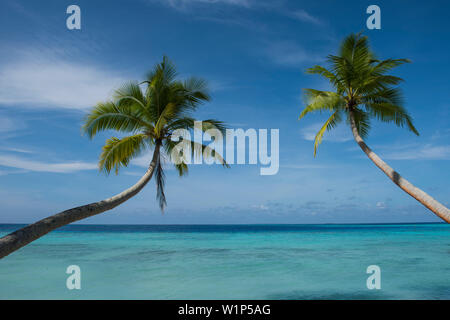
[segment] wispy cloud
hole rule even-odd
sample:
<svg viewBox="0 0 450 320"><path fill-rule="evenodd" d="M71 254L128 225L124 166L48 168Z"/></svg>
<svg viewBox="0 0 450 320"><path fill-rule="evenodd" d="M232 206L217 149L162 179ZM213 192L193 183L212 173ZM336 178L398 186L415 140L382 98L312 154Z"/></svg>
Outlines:
<svg viewBox="0 0 450 320"><path fill-rule="evenodd" d="M380 209L386 209L387 207L387 206L385 202L377 202L376 205L377 208Z"/></svg>
<svg viewBox="0 0 450 320"><path fill-rule="evenodd" d="M0 115L0 133L4 133L9 132L16 131L24 128L25 126L24 122L12 119L3 115Z"/></svg>
<svg viewBox="0 0 450 320"><path fill-rule="evenodd" d="M213 22L240 25L249 27L256 25L248 21L237 18L233 15L223 15L224 11L227 7L230 9L237 9L242 8L250 10L261 10L272 14L276 14L296 20L315 25L324 25L323 21L317 17L309 13L303 9L287 10L283 4L277 1L257 0L143 0L149 3L159 3L181 12L188 13L195 11L196 17L197 19L208 20ZM198 16L199 12L197 12L202 9L209 12L207 16Z"/></svg>
<svg viewBox="0 0 450 320"><path fill-rule="evenodd" d="M34 50L29 50L34 54L21 55L6 65L0 65L0 104L8 106L18 105L46 108L58 108L85 109L91 107L96 103L107 98L113 89L125 81L118 74L98 66L78 63L58 57L47 56L48 52L40 53Z"/></svg>
<svg viewBox="0 0 450 320"><path fill-rule="evenodd" d="M409 145L405 147L398 146L396 150L384 152L382 155L385 159L396 160L450 160L450 145L445 145L427 144L422 146L418 145Z"/></svg>
<svg viewBox="0 0 450 320"><path fill-rule="evenodd" d="M297 20L318 25L323 24L323 21L317 17L309 13L303 9L290 10L286 10L282 3L274 1L260 0L144 0L149 3L160 3L180 11L188 11L192 8L201 6L211 8L219 6L240 7L250 9L260 9L269 10L272 12L276 12L281 15L287 16Z"/></svg>
<svg viewBox="0 0 450 320"><path fill-rule="evenodd" d="M12 147L4 147L0 146L0 150L19 153L24 153L29 154L34 153L33 151L25 149Z"/></svg>
<svg viewBox="0 0 450 320"><path fill-rule="evenodd" d="M7 140L21 135L26 134L27 124L21 117L15 118L10 117L1 112L0 113L0 131L1 137L0 144L4 147Z"/></svg>
<svg viewBox="0 0 450 320"><path fill-rule="evenodd" d="M24 158L11 155L0 155L0 166L22 169L29 171L41 172L64 173L69 173L86 170L92 170L98 168L96 163L90 163L79 161L75 161L60 163L50 163L31 160L25 159Z"/></svg>
<svg viewBox="0 0 450 320"><path fill-rule="evenodd" d="M304 10L302 9L298 10L288 13L288 15L293 18L304 22L311 23L317 25L322 25L323 23L323 21L316 17L310 14Z"/></svg>
<svg viewBox="0 0 450 320"><path fill-rule="evenodd" d="M152 154L151 153L147 153L131 160L131 164L136 166L143 167L148 167L151 162L152 158Z"/></svg>
<svg viewBox="0 0 450 320"><path fill-rule="evenodd" d="M249 7L255 3L255 1L249 0L147 0L147 2L152 3L160 3L171 7L178 10L183 10L190 7L197 5L220 5L220 4L237 6L244 7Z"/></svg>
<svg viewBox="0 0 450 320"><path fill-rule="evenodd" d="M253 209L262 210L260 211L265 211L269 210L269 207L263 204L260 204L256 205L252 205L251 208Z"/></svg>
<svg viewBox="0 0 450 320"><path fill-rule="evenodd" d="M240 28L244 28L255 31L256 30L265 30L265 24L255 19L251 19L245 16L245 11L254 10L258 8L262 9L273 6L268 1L246 0L162 0L143 0L151 4L158 3L178 12L184 14L191 15L193 19L231 26Z"/></svg>
<svg viewBox="0 0 450 320"><path fill-rule="evenodd" d="M431 136L431 140L446 139L448 139L450 136L450 128L448 128L444 129L436 130L434 134Z"/></svg>
<svg viewBox="0 0 450 320"><path fill-rule="evenodd" d="M300 66L306 63L309 63L321 61L322 55L307 51L303 47L296 43L292 41L275 41L267 44L265 52L266 56L275 63L280 65L293 66Z"/></svg>
<svg viewBox="0 0 450 320"><path fill-rule="evenodd" d="M330 131L330 132L326 131L323 137L323 141L338 142L345 142L353 139L350 131L348 127L344 126L339 126ZM304 139L310 141L314 141L317 133L323 125L323 123L316 123L306 127L301 130L301 134Z"/></svg>

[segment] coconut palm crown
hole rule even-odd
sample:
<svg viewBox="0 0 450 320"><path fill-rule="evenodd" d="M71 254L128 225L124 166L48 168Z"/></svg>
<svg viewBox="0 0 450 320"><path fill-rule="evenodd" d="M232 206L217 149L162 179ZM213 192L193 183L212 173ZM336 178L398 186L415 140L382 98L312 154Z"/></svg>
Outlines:
<svg viewBox="0 0 450 320"><path fill-rule="evenodd" d="M191 115L202 103L210 100L207 89L207 85L204 80L193 77L183 80L177 80L177 74L174 64L165 56L162 62L156 65L146 76L146 80L141 83L135 82L126 83L120 89L116 90L112 100L99 103L94 107L86 117L82 129L92 139L99 131L112 130L129 134L122 138L113 137L107 140L102 149L99 162L99 168L108 174L113 170L117 173L121 167L126 167L132 159L149 149L162 146L165 152L158 153L155 171L155 179L157 187L157 198L162 211L166 205L166 199L164 191L165 179L163 163L168 160L173 162L180 176L187 174L189 165L183 160L173 158L173 150L177 143L171 140L172 133L178 129L193 129L195 120ZM225 125L221 121L211 119L202 121L202 130L216 129L224 133ZM209 147L197 142L184 140L192 145L192 151L197 150L205 151ZM208 154L214 157L224 165L228 166L220 155L210 149ZM145 90L140 88L145 85Z"/></svg>
<svg viewBox="0 0 450 320"><path fill-rule="evenodd" d="M318 65L307 69L307 73L321 75L327 79L336 91L324 91L312 89L304 89L307 105L300 115L300 119L312 112L319 112L328 111L332 113L315 136L314 155L316 155L318 147L325 132L334 128L345 118L350 125L350 112L353 114L358 133L364 138L368 135L371 125L371 119L376 119L385 122L389 122L401 127L405 127L417 135L420 135L413 124L410 116L403 106L400 89L396 86L403 80L399 77L387 74L392 69L410 61L406 59L396 59L378 60L369 47L367 37L360 34L352 34L343 41L338 55L329 55L327 59L330 65L328 69Z"/></svg>
<svg viewBox="0 0 450 320"><path fill-rule="evenodd" d="M380 60L376 58L369 46L367 37L360 34L350 34L342 43L338 55L328 55L329 68L322 67L317 65L307 70L308 73L321 75L329 81L335 91L324 91L312 89L305 89L306 106L300 115L300 119L311 112L331 112L331 116L326 121L315 136L314 151L316 157L317 149L322 140L325 131L330 131L345 119L350 126L355 140L366 155L379 168L398 186L446 222L450 223L450 210L423 191L412 184L387 164L365 144L364 138L369 134L372 119L394 124L400 127L405 127L419 136L410 116L403 106L400 90L397 86L403 79L389 74L392 69L410 61L406 59L394 59Z"/></svg>

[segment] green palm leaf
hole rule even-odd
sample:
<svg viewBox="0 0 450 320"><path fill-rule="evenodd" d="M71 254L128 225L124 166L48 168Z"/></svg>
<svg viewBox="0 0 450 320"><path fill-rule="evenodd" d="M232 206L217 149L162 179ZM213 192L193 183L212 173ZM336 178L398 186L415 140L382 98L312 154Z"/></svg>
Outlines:
<svg viewBox="0 0 450 320"><path fill-rule="evenodd" d="M318 146L321 144L323 136L325 132L325 131L329 131L334 128L340 123L342 119L340 114L341 110L338 110L334 112L324 124L316 135L315 137L314 150L314 158L316 155Z"/></svg>
<svg viewBox="0 0 450 320"><path fill-rule="evenodd" d="M306 104L299 117L301 119L311 112L331 112L331 115L316 135L314 146L314 155L316 155L317 149L322 140L324 132L333 129L341 120L343 114L347 115L347 121L350 125L350 113L354 116L356 128L362 137L366 137L371 127L371 118L384 122L392 123L399 127L405 127L414 133L419 134L413 124L413 120L403 106L403 100L398 85L404 80L399 77L388 74L394 68L411 61L407 59L396 59L378 60L370 49L367 37L360 34L350 34L342 43L337 55L329 55L327 59L329 67L316 66L307 69L307 73L319 75L327 79L335 91L324 91L305 88L304 93Z"/></svg>
<svg viewBox="0 0 450 320"><path fill-rule="evenodd" d="M201 104L210 100L206 81L193 77L182 80L177 80L177 74L175 66L167 57L163 57L162 63L156 64L147 75L146 79L140 83L134 81L126 83L116 90L111 101L98 103L85 118L82 129L91 139L100 131L112 130L132 134L121 139L114 137L107 140L100 155L99 168L109 174L113 168L117 174L121 167L128 166L131 160L139 155L149 147L162 144L169 156L175 144L171 139L171 134L178 129L194 130L195 120L191 115ZM159 154L155 168L154 175L157 187L157 200L162 211L166 207L165 184L165 176L162 164L163 155ZM216 129L225 134L226 127L223 122L212 119L203 121L201 129L204 133L210 129ZM198 146L190 141L197 150L207 151L223 165L227 166L221 155L217 154L204 145ZM188 172L187 163L175 164L178 171L182 176Z"/></svg>
<svg viewBox="0 0 450 320"><path fill-rule="evenodd" d="M304 93L307 100L308 105L304 109L298 118L301 119L311 112L315 112L332 111L340 108L344 106L344 100L341 95L334 92L326 91L322 91L311 89L304 89Z"/></svg>
<svg viewBox="0 0 450 320"><path fill-rule="evenodd" d="M105 145L102 150L99 163L99 168L109 174L112 169L115 169L116 175L118 172L120 167L126 167L129 163L132 158L139 156L146 146L145 143L145 139L147 138L145 134L139 134L130 136L120 139L114 137L107 140Z"/></svg>
<svg viewBox="0 0 450 320"><path fill-rule="evenodd" d="M98 103L86 117L82 129L92 139L99 131L110 130L125 132L134 132L153 127L132 108L117 104L113 102L107 102L103 103Z"/></svg>

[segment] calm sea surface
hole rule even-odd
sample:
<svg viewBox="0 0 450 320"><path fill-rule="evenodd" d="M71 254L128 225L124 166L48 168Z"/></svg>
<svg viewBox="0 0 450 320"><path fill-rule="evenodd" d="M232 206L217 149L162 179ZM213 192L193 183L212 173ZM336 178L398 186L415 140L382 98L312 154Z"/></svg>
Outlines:
<svg viewBox="0 0 450 320"><path fill-rule="evenodd" d="M0 260L0 299L372 299L450 299L450 224L410 224L406 225L269 225L137 226L72 225L51 233L17 252ZM67 290L66 285L66 267L77 264L81 269L81 290ZM366 270L369 265L378 265L381 269L381 290L368 290L366 286ZM0 237L20 227L16 225L0 225Z"/></svg>

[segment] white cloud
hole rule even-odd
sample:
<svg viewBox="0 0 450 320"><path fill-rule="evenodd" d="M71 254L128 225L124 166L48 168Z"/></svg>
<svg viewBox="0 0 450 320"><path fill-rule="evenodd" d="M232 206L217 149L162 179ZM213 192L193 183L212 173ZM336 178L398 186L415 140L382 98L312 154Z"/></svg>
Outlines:
<svg viewBox="0 0 450 320"><path fill-rule="evenodd" d="M11 118L0 113L0 130L1 138L0 145L3 145L8 139L19 136L25 133L27 126L26 122L21 119L15 118ZM16 148L13 151L17 152L22 149ZM0 147L5 150L6 147Z"/></svg>
<svg viewBox="0 0 450 320"><path fill-rule="evenodd" d="M323 23L321 20L313 16L304 10L301 9L299 10L294 11L289 15L295 19L305 22L312 23L318 25L322 25Z"/></svg>
<svg viewBox="0 0 450 320"><path fill-rule="evenodd" d="M0 104L7 105L20 105L45 108L59 108L84 109L92 107L95 103L107 99L117 86L125 81L122 77L108 70L92 65L78 63L48 54L52 50L41 52L31 50L28 54L19 54L17 58L6 65L0 66Z"/></svg>
<svg viewBox="0 0 450 320"><path fill-rule="evenodd" d="M131 164L134 165L141 167L148 167L151 162L152 158L152 154L149 152L136 158L132 160L131 159Z"/></svg>
<svg viewBox="0 0 450 320"><path fill-rule="evenodd" d="M216 4L223 4L239 6L246 7L250 7L253 1L249 0L150 0L150 2L158 2L166 4L176 9L182 9L188 6L196 5L201 4L211 5Z"/></svg>
<svg viewBox="0 0 450 320"><path fill-rule="evenodd" d="M96 163L89 163L78 161L59 163L49 163L31 160L24 159L20 157L8 155L0 155L0 166L10 167L20 169L24 169L29 171L42 172L65 173L70 173L78 171L87 170L92 170L98 168Z"/></svg>
<svg viewBox="0 0 450 320"><path fill-rule="evenodd" d="M330 131L325 132L323 137L323 141L338 142L344 142L349 141L353 139L349 128L345 125L341 125L335 128ZM316 123L306 127L301 130L301 133L304 139L310 141L314 141L315 137L317 133L323 125L323 123Z"/></svg>
<svg viewBox="0 0 450 320"><path fill-rule="evenodd" d="M422 146L418 145L409 145L405 147L398 147L396 150L388 152L381 156L386 159L397 160L450 160L450 145L439 145L427 144Z"/></svg>
<svg viewBox="0 0 450 320"><path fill-rule="evenodd" d="M33 151L25 149L20 148L8 147L0 147L0 151L1 150L13 152L20 153L27 153L29 154L34 153Z"/></svg>
<svg viewBox="0 0 450 320"><path fill-rule="evenodd" d="M322 25L323 21L302 9L292 10L286 10L281 2L261 0L146 0L150 3L155 3L155 2L170 6L172 8L181 11L190 11L194 6L197 10L200 5L211 8L212 6L225 5L250 9L263 9L272 13L276 12L281 15L286 16L301 21L318 25ZM221 22L227 22L234 21L236 20L222 19L215 19L212 21Z"/></svg>
<svg viewBox="0 0 450 320"><path fill-rule="evenodd" d="M385 209L387 208L386 203L382 202L377 202L376 205L377 208L380 209Z"/></svg>
<svg viewBox="0 0 450 320"><path fill-rule="evenodd" d="M434 134L431 137L432 140L437 140L442 138L443 139L448 139L448 138L450 135L450 128L446 128L448 129L442 129L436 130Z"/></svg>
<svg viewBox="0 0 450 320"><path fill-rule="evenodd" d="M277 42L273 42L269 43L266 47L265 54L269 58L274 62L281 65L294 66L298 66L306 63L317 62L321 60L321 56L313 53L308 52L296 43L288 41L281 41Z"/></svg>
<svg viewBox="0 0 450 320"><path fill-rule="evenodd" d="M259 210L265 211L269 210L269 207L265 205L261 204L257 205L252 205L251 208Z"/></svg>

